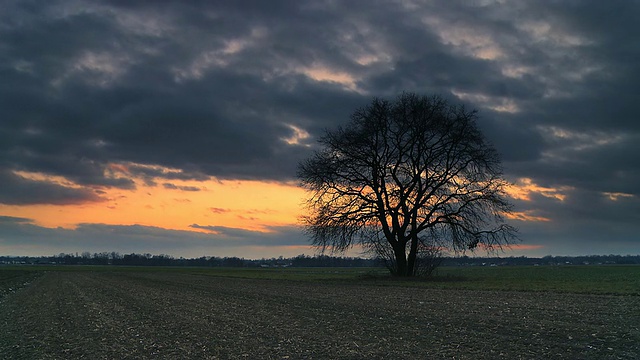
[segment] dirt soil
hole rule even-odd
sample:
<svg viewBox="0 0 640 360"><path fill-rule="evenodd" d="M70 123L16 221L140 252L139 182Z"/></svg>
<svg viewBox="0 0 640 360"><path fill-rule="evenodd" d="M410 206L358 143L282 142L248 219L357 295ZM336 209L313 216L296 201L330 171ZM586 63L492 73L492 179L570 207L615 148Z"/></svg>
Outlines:
<svg viewBox="0 0 640 360"><path fill-rule="evenodd" d="M501 359L640 359L640 297L520 292L493 292L378 286L372 283L327 283L227 278L190 274L151 272L49 272L0 300L0 359Z"/></svg>

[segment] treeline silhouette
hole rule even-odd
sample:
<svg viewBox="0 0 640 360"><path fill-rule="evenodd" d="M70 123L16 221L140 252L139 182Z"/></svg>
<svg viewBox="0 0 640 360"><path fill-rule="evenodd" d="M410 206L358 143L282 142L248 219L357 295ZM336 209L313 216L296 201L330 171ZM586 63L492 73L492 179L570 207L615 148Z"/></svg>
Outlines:
<svg viewBox="0 0 640 360"><path fill-rule="evenodd" d="M117 252L108 252L94 253L84 252L80 254L62 253L57 255L36 257L26 256L0 256L0 264L61 265L109 265L132 266L180 266L203 267L378 267L383 266L383 261L375 259L321 255L312 256L300 255L290 258L250 259L235 257L218 257L214 256L194 258L176 258L167 254L153 255L148 253L142 254L133 253L123 255ZM525 257L471 257L467 256L451 257L443 257L440 266L508 266L527 265L531 266L542 265L578 265L633 264L640 265L640 255L591 255L589 256L546 256L541 258Z"/></svg>
<svg viewBox="0 0 640 360"><path fill-rule="evenodd" d="M248 259L236 257L218 257L214 256L194 258L176 258L167 254L153 255L148 253L142 254L133 253L123 255L117 252L89 253L85 252L81 254L61 253L57 255L36 257L24 256L0 256L0 264L62 265L111 265L134 266L183 266L206 267L369 267L376 266L377 260L352 257L342 257L322 255L314 256L301 255L291 258L285 258L281 257L268 259Z"/></svg>

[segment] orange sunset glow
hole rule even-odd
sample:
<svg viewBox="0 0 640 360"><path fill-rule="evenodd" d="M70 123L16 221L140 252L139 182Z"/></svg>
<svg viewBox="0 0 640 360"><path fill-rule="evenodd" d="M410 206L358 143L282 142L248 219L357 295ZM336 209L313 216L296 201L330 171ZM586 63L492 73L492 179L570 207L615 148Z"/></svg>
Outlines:
<svg viewBox="0 0 640 360"><path fill-rule="evenodd" d="M96 189L99 200L70 205L0 205L0 212L9 216L31 219L35 225L47 228L75 229L79 224L96 224L126 226L136 225L214 235L220 235L217 227L247 230L265 234L272 232L274 227L298 226L306 191L293 183L229 180L170 180L150 183L138 178L133 189ZM511 198L529 201L533 193L561 201L565 198L561 190L537 186L531 179L521 179L506 190ZM507 218L523 222L548 222L552 219L536 215L531 209L508 214ZM34 180L47 181L72 187L78 186L66 178L21 172L20 176ZM286 245L278 248L285 254L314 253L309 245ZM128 166L121 164L112 164L107 168L113 178L129 174ZM515 252L542 249L543 245L529 244L515 244L506 248ZM262 253L268 249L260 246L251 246L248 250L254 253ZM178 170L155 167L166 173ZM358 256L359 250L348 254Z"/></svg>
<svg viewBox="0 0 640 360"><path fill-rule="evenodd" d="M141 181L136 181L136 190L112 189L101 191L102 201L73 205L38 205L22 206L0 205L0 211L4 214L19 217L30 217L38 226L72 228L81 223L120 224L136 224L176 230L205 231L188 227L192 224L224 226L252 230L265 231L267 226L295 225L300 212L300 206L304 196L304 191L296 186L276 183L249 181L211 181L173 181L170 189L160 184L152 186L146 185Z"/></svg>
<svg viewBox="0 0 640 360"><path fill-rule="evenodd" d="M551 198L562 201L566 198L565 192L571 190L571 187L566 186L555 188L545 187L537 185L531 178L520 178L518 181L505 189L508 195L514 199L527 201L531 201L531 195L536 194L544 197Z"/></svg>

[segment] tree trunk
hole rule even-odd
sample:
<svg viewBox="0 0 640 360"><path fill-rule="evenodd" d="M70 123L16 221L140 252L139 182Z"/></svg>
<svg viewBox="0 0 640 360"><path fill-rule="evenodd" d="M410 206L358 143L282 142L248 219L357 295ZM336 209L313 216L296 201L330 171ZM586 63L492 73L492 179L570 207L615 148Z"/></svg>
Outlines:
<svg viewBox="0 0 640 360"><path fill-rule="evenodd" d="M410 251L408 257L407 272L407 276L412 276L416 275L416 262L417 254L418 240L417 236L413 235L411 239L411 244Z"/></svg>
<svg viewBox="0 0 640 360"><path fill-rule="evenodd" d="M396 263L396 273L393 275L400 276L411 276L408 272L408 268L407 259L405 251L405 245L397 245L393 247Z"/></svg>

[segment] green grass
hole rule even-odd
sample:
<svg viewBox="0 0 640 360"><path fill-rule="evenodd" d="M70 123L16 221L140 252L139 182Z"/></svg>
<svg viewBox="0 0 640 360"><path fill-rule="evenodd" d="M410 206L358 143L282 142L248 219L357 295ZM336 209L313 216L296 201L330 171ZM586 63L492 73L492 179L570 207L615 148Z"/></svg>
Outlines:
<svg viewBox="0 0 640 360"><path fill-rule="evenodd" d="M425 280L419 279L399 279L390 277L384 269L354 268L297 268L275 269L193 269L189 271L213 276L310 281L339 281L375 284L385 286L407 286L452 289L515 291L544 291L599 294L640 295L640 266L600 266L593 265L589 266L534 266L492 267L443 267L438 269L434 277Z"/></svg>
<svg viewBox="0 0 640 360"><path fill-rule="evenodd" d="M640 295L640 266L607 265L599 266L593 265L589 266L538 266L490 267L440 268L433 282L442 287L482 290L542 291L600 294ZM455 280L446 282L447 277Z"/></svg>
<svg viewBox="0 0 640 360"><path fill-rule="evenodd" d="M491 267L443 267L438 269L434 277L427 279L403 279L393 278L383 269L361 268L208 268L186 267L132 267L98 266L50 266L22 266L0 267L0 287L3 279L8 280L15 276L23 276L29 272L56 271L112 271L161 272L184 273L212 276L299 281L337 282L386 286L401 286L448 289L458 289L500 291L542 291L594 294L640 295L640 266L608 265L572 266L535 266Z"/></svg>
<svg viewBox="0 0 640 360"><path fill-rule="evenodd" d="M543 291L596 294L640 295L640 266L593 266L543 266L485 267L445 267L438 269L434 277L424 280L391 278L383 269L343 268L297 268L275 269L193 269L189 271L213 276L310 281L336 281L373 284L384 286L406 286L451 289L514 291Z"/></svg>

